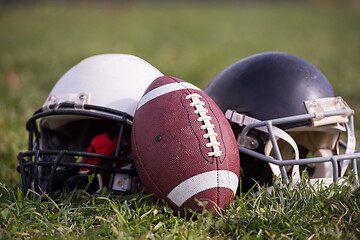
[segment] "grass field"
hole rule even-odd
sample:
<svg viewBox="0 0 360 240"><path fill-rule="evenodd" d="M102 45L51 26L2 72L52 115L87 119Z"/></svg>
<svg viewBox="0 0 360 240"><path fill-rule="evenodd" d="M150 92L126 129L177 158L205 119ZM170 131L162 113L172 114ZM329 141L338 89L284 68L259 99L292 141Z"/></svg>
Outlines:
<svg viewBox="0 0 360 240"><path fill-rule="evenodd" d="M46 197L41 202L27 198L16 189L20 182L20 176L16 171L18 152L26 149L27 133L25 129L25 123L35 110L42 105L55 82L71 67L84 58L100 53L129 53L145 59L166 74L178 77L204 88L224 68L240 59L256 53L268 51L280 51L294 54L311 62L325 74L336 90L356 111L360 112L360 6L337 5L295 4L270 5L264 4L147 4L134 2L125 4L49 4L0 6L0 228L0 238L67 238L187 238L191 239L222 238L320 239L357 239L360 234L360 190L351 191L344 186L315 191L304 183L296 187L279 189L271 195L263 193L256 197L250 194L236 197L235 202L218 217L211 217L209 213L198 214L198 220L185 221L165 205L155 202L147 195L110 198L106 192L94 198L81 191L65 194L54 200ZM360 122L355 114L355 126L359 128Z"/></svg>

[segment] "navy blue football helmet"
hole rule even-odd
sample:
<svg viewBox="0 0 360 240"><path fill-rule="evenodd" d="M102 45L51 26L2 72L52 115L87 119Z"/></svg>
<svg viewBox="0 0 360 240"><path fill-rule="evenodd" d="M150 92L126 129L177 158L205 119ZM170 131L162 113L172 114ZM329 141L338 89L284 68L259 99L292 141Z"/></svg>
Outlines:
<svg viewBox="0 0 360 240"><path fill-rule="evenodd" d="M231 124L234 133L237 138L241 162L242 190L246 191L253 186L255 181L265 185L271 186L274 180L273 176L280 176L287 182L291 179L295 182L299 180L304 169L308 172L311 182L321 182L327 185L344 176L350 162L356 177L354 184L358 184L357 175L356 160L360 155L355 153L355 140L353 122L353 111L340 96L338 96L327 78L315 67L305 60L290 54L275 52L269 52L251 56L234 63L219 74L209 85L205 91L218 105L225 114ZM340 134L347 131L347 143L341 141ZM344 146L343 152L340 147Z"/></svg>

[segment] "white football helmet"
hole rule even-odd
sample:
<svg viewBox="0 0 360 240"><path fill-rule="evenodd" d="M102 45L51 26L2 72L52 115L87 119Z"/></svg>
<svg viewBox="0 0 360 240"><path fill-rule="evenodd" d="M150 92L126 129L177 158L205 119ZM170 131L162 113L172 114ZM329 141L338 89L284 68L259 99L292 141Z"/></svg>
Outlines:
<svg viewBox="0 0 360 240"><path fill-rule="evenodd" d="M24 190L31 189L37 192L45 191L51 193L66 185L71 189L78 188L85 188L92 193L97 193L106 185L109 191L117 193L132 193L138 191L140 182L134 167L131 154L130 141L132 121L138 102L148 86L152 81L163 74L147 62L135 56L123 54L104 54L90 57L80 62L63 75L52 89L42 108L36 111L28 121L26 127L29 132L29 142L28 151L19 153L18 157L21 176ZM88 181L90 174L95 176L91 184Z"/></svg>

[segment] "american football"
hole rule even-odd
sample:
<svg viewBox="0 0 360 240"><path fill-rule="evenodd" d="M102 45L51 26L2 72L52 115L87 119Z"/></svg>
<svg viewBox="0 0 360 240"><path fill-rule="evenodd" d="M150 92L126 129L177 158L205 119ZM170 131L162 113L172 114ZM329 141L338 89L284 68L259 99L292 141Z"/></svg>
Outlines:
<svg viewBox="0 0 360 240"><path fill-rule="evenodd" d="M191 83L169 76L162 76L153 81L145 92L138 105L134 118L132 132L132 146L136 168L142 181L149 192L154 194L154 199L164 199L176 210L184 214L187 208L201 213L203 208L198 201L206 201L206 210L225 208L231 202L238 187L240 168L239 154L236 141L229 124L223 113L210 97Z"/></svg>

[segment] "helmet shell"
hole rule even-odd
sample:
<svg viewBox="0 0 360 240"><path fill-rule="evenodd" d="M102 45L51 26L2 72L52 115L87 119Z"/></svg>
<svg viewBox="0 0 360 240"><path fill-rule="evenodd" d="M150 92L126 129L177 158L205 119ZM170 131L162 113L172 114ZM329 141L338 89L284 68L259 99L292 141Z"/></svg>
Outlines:
<svg viewBox="0 0 360 240"><path fill-rule="evenodd" d="M304 102L307 100L328 97L335 97L336 93L326 77L315 67L311 64L303 59L293 55L285 53L273 52L268 52L251 56L241 60L233 64L220 73L210 84L205 91L219 106L223 112L229 109L239 112L260 120L269 120L277 118L299 115L307 113ZM281 128L285 129L298 126L310 124L310 121L282 125Z"/></svg>
<svg viewBox="0 0 360 240"><path fill-rule="evenodd" d="M87 104L100 106L118 110L127 113L132 116L134 116L137 104L146 89L152 81L158 77L163 75L160 71L144 60L136 56L124 54L103 54L93 56L85 59L73 67L62 76L53 88L43 107L46 108L50 105L55 103L70 102L77 102L79 97L83 96L87 97Z"/></svg>

